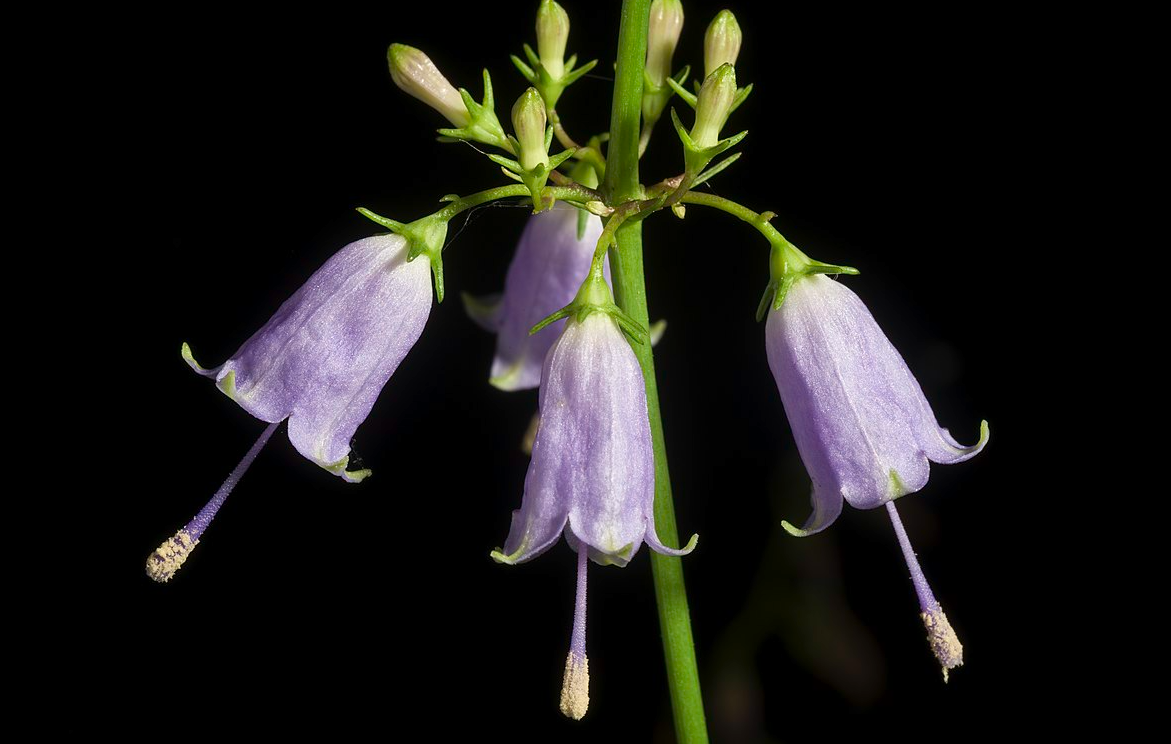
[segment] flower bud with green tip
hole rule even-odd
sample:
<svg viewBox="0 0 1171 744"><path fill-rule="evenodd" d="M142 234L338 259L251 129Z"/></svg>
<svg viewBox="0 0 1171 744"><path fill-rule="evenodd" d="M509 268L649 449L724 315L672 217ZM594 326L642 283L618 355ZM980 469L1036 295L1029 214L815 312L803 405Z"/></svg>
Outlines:
<svg viewBox="0 0 1171 744"><path fill-rule="evenodd" d="M720 132L733 106L737 94L735 68L730 64L724 63L706 78L697 98L694 124L689 133L683 126L676 112L672 109L672 119L678 134L684 145L687 172L693 180L714 157L738 143L746 135L746 131L725 139L719 139Z"/></svg>
<svg viewBox="0 0 1171 744"><path fill-rule="evenodd" d="M719 134L730 113L737 89L735 70L732 64L724 63L706 77L697 99L695 122L690 133L693 142L697 148L707 148L715 145L719 138Z"/></svg>
<svg viewBox="0 0 1171 744"><path fill-rule="evenodd" d="M512 117L516 137L509 137L511 148L519 157L515 160L492 154L488 155L489 159L501 166L505 174L527 186L532 196L535 212L541 211L548 206L541 198L549 173L574 154L575 150L565 150L550 158L548 151L553 139L553 128L547 125L545 105L539 92L534 88L528 88L517 101L512 110Z"/></svg>
<svg viewBox="0 0 1171 744"><path fill-rule="evenodd" d="M724 63L735 65L741 47L743 36L741 29L733 13L726 9L720 11L709 25L705 33L704 44L705 77L713 72Z"/></svg>
<svg viewBox="0 0 1171 744"><path fill-rule="evenodd" d="M710 75L724 63L735 65L741 48L743 37L741 29L735 17L730 11L725 9L718 14L709 26L705 34L704 49L705 75ZM735 111L752 92L752 84L737 90L730 111ZM684 97L694 106L695 102Z"/></svg>
<svg viewBox="0 0 1171 744"><path fill-rule="evenodd" d="M542 0L538 9L536 23L537 49L536 53L527 43L523 47L528 64L515 55L511 55L511 60L528 82L538 90L549 110L554 109L564 89L579 79L596 65L596 59L575 68L576 54L567 60L564 56L567 44L570 26L569 17L564 8L552 0Z"/></svg>
<svg viewBox="0 0 1171 744"><path fill-rule="evenodd" d="M534 88L530 87L518 98L511 112L513 126L519 146L517 155L520 166L526 171L532 171L539 165L548 167L549 161L546 140L547 116L544 102L539 92Z"/></svg>
<svg viewBox="0 0 1171 744"><path fill-rule="evenodd" d="M646 61L644 71L644 86L642 102L642 110L645 130L649 130L660 117L673 92L667 80L671 77L672 58L680 36L684 20L683 8L680 0L652 0L650 12ZM689 68L684 68L674 80L681 85L689 72Z"/></svg>
<svg viewBox="0 0 1171 744"><path fill-rule="evenodd" d="M552 0L542 0L537 13L536 27L538 56L541 64L554 80L562 78L565 70L564 55L568 39L570 24L568 15L562 6Z"/></svg>
<svg viewBox="0 0 1171 744"><path fill-rule="evenodd" d="M453 139L476 141L510 151L511 147L495 114L491 83L488 71L484 71L484 96L482 104L478 104L464 88L456 90L423 51L406 45L395 43L388 48L388 62L392 79L399 88L433 108L450 121L455 127L438 130L440 134Z"/></svg>

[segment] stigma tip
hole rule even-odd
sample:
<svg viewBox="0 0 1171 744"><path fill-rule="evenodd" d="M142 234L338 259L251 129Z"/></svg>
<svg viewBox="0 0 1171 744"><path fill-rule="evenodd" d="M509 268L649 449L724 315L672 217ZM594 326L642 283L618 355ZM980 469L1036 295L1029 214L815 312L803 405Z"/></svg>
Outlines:
<svg viewBox="0 0 1171 744"><path fill-rule="evenodd" d="M937 606L932 609L926 610L921 614L926 629L929 643L934 654L941 665L944 681L948 681L949 671L963 664L963 647L950 623L941 608Z"/></svg>
<svg viewBox="0 0 1171 744"><path fill-rule="evenodd" d="M146 573L153 580L160 583L164 583L170 580L183 564L199 541L191 536L186 529L181 529L173 537L168 539L157 548L148 558L146 562Z"/></svg>
<svg viewBox="0 0 1171 744"><path fill-rule="evenodd" d="M560 710L566 716L575 720L581 720L588 710L589 702L589 684L588 657L570 652L567 658L560 699Z"/></svg>

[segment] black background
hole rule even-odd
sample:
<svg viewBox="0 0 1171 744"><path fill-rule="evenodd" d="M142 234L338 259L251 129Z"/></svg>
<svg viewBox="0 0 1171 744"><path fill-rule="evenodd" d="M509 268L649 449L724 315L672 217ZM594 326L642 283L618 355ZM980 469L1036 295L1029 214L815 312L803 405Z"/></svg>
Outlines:
<svg viewBox="0 0 1171 744"><path fill-rule="evenodd" d="M375 12L340 6L268 13L195 9L104 49L104 97L87 112L102 133L97 166L132 187L92 195L114 209L104 269L113 269L98 321L118 362L97 370L105 393L88 403L86 421L114 422L89 441L104 498L78 494L85 530L102 535L76 571L87 594L49 622L62 651L37 690L79 702L57 726L185 731L222 725L257 734L318 729L412 739L672 741L648 557L590 573L591 711L581 724L562 719L556 703L573 610L573 555L563 543L524 567L496 566L487 554L504 540L528 462L517 445L536 405L536 392L505 394L485 384L494 341L465 318L457 296L499 290L526 208L481 208L452 222L445 259L448 296L358 432L353 446L375 476L349 486L298 456L281 430L261 455L175 581L159 587L142 575L144 557L202 505L264 427L184 366L177 349L187 340L207 366L227 358L334 250L379 229L352 211L359 204L405 222L435 210L439 196L504 184L497 168L468 146L433 141L442 118L392 86L385 64L386 45L397 40L424 49L453 82L480 96L480 68L492 71L501 121L525 85L506 57L533 39L530 3L462 10L387 6ZM757 89L727 127L749 130L740 161L710 184L711 191L778 215L772 223L812 257L861 269L845 282L864 299L918 377L941 422L966 444L986 417L993 433L987 450L968 464L933 468L931 484L899 505L927 574L966 647L966 663L945 687L923 636L916 600L884 513L848 509L830 531L803 541L784 536L778 521L806 518L808 488L752 316L767 277L767 243L731 217L691 206L684 221L662 213L644 225L650 316L670 323L656 356L680 531L700 534L699 548L685 561L705 702L716 742L769 741L919 720L959 720L1051 699L1031 681L1055 656L1055 632L1043 622L1050 556L1035 521L1046 473L1030 468L1040 430L1028 398L1044 388L1043 373L1021 360L1044 342L1030 330L1045 324L1028 283L1005 259L1045 239L1030 210L1049 143L1035 115L1051 92L1024 21L995 8L924 11L826 6L818 9L735 6L746 37L737 76ZM607 129L618 3L582 10L571 3L570 53L603 62L565 94L559 109L578 137ZM662 120L641 169L645 184L681 171L680 143ZM702 65L702 32L720 5L691 1L675 64Z"/></svg>

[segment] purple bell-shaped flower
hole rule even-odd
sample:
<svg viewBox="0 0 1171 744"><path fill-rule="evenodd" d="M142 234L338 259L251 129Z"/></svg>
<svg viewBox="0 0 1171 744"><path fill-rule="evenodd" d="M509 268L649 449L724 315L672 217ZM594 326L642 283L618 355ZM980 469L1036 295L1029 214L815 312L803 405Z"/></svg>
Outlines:
<svg viewBox="0 0 1171 744"><path fill-rule="evenodd" d="M214 369L204 369L195 360L187 344L182 347L183 357L194 370L215 380L217 387L255 417L270 423L250 451L197 516L153 552L147 561L146 571L153 580L167 582L182 565L226 499L281 422L287 419L289 439L302 455L349 482L361 481L370 470L348 470L351 438L370 411L380 391L420 336L431 309L433 253L441 249L446 227L444 222L414 247L423 260L410 260L409 238L396 234L371 237L346 245L317 270L229 360Z"/></svg>
<svg viewBox="0 0 1171 744"><path fill-rule="evenodd" d="M939 425L917 381L858 296L839 282L824 275L801 275L791 280L780 306L769 313L766 330L767 354L799 451L812 480L812 514L800 529L785 521L784 529L797 536L808 536L827 528L841 513L843 501L865 510L885 504L912 574L933 651L943 667L945 681L948 670L962 664L962 648L923 575L894 506L895 499L923 488L929 479L929 462L949 464L965 461L979 453L988 441L987 421L982 423L979 442L965 448Z"/></svg>
<svg viewBox="0 0 1171 744"><path fill-rule="evenodd" d="M312 275L230 359L214 369L204 369L196 363L185 343L182 355L197 372L215 380L217 387L250 413L265 422L288 420L289 439L303 456L352 483L368 475L368 470L347 471L352 436L369 413L383 386L418 339L429 316L432 296L429 260L408 261L408 240L394 234L366 238L345 246Z"/></svg>
<svg viewBox="0 0 1171 744"><path fill-rule="evenodd" d="M530 560L550 548L563 533L578 556L578 583L575 619L562 693L561 710L568 716L581 719L588 706L588 667L585 649L586 558L602 565L626 566L644 542L660 554L683 555L693 550L696 537L681 551L666 547L657 538L653 515L655 473L643 372L623 330L645 338L645 332L616 308L597 262L574 304L551 317L567 317L565 328L547 353L540 390L540 421L526 478L521 508L514 512L505 548L491 554L499 562L513 564Z"/></svg>
<svg viewBox="0 0 1171 744"><path fill-rule="evenodd" d="M584 277L588 275L596 244L602 230L601 218L558 203L554 208L529 216L507 273L503 294L480 298L464 295L465 306L470 316L482 327L497 334L496 349L489 379L490 383L501 390L512 391L539 387L546 355L566 322L561 320L530 335L530 329L543 319L572 302Z"/></svg>

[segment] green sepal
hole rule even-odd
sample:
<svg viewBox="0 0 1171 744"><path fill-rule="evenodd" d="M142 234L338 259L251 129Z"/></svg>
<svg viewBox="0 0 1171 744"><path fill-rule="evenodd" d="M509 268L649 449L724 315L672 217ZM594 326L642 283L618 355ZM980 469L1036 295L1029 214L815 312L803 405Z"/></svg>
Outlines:
<svg viewBox="0 0 1171 744"><path fill-rule="evenodd" d="M592 60L575 69L571 69L573 63L576 59L576 54L567 61L567 70L573 70L571 72L567 72L562 79L562 86L567 87L578 80L597 65L598 60Z"/></svg>
<svg viewBox="0 0 1171 744"><path fill-rule="evenodd" d="M729 114L735 111L747 98L751 93L754 87L754 83L739 89L729 110Z"/></svg>
<svg viewBox="0 0 1171 744"><path fill-rule="evenodd" d="M564 72L559 79L553 79L540 61L539 57L529 44L525 43L521 46L530 64L527 64L516 55L510 55L510 59L521 74L541 95L547 109L554 109L565 88L574 83L596 66L598 60L593 60L575 69L576 55L572 55L565 63Z"/></svg>
<svg viewBox="0 0 1171 744"><path fill-rule="evenodd" d="M437 130L440 135L458 140L472 140L514 152L494 111L494 96L489 72L486 68L483 72L484 90L483 102L478 104L465 88L457 89L468 112L470 121L466 126L459 128L442 128Z"/></svg>
<svg viewBox="0 0 1171 744"><path fill-rule="evenodd" d="M774 237L769 238L772 245L770 256L770 280L756 312L756 318L758 322L764 318L770 308L775 311L781 307L788 293L796 281L805 276L820 274L839 274L858 275L858 270L852 267L828 264L808 257L774 230L772 230ZM771 213L765 213L760 216L767 222L771 217Z"/></svg>
<svg viewBox="0 0 1171 744"><path fill-rule="evenodd" d="M485 155L493 162L508 170L518 173L522 172L522 169L519 163L515 160L496 154L489 153Z"/></svg>
<svg viewBox="0 0 1171 744"><path fill-rule="evenodd" d="M601 261L597 260L591 267L590 273L582 284L573 301L540 321L528 333L533 335L556 321L572 316L577 322L581 322L592 313L601 312L611 316L620 328L634 343L647 343L650 339L650 333L647 329L618 307L613 300L613 294L604 278Z"/></svg>
<svg viewBox="0 0 1171 744"><path fill-rule="evenodd" d="M562 308L547 316L531 328L528 335L534 335L548 326L557 321L567 317L576 311L576 307L572 304Z"/></svg>
<svg viewBox="0 0 1171 744"><path fill-rule="evenodd" d="M584 239L584 238L591 214L588 210L583 209L579 209L577 214L576 233L576 238L579 242Z"/></svg>
<svg viewBox="0 0 1171 744"><path fill-rule="evenodd" d="M569 149L555 155L550 156L548 170L550 171L558 167L575 154L576 148L574 149Z"/></svg>
<svg viewBox="0 0 1171 744"><path fill-rule="evenodd" d="M698 98L697 95L688 91L678 82L673 79L668 78L665 82L673 89L675 93L693 109L696 107Z"/></svg>
<svg viewBox="0 0 1171 744"><path fill-rule="evenodd" d="M747 130L727 138L720 140L709 148L697 148L694 143L688 131L684 126L678 116L676 110L672 107L671 112L672 122L680 139L684 146L685 163L688 173L700 174L707 165L713 158L739 143L748 134Z"/></svg>
<svg viewBox="0 0 1171 744"><path fill-rule="evenodd" d="M706 170L697 177L692 186L697 186L707 181L731 165L741 157L742 153L735 153Z"/></svg>
<svg viewBox="0 0 1171 744"><path fill-rule="evenodd" d="M436 213L406 224L381 216L364 207L358 207L357 211L367 218L397 234L401 235L408 240L407 262L412 261L425 253L432 269L436 300L439 304L444 300L444 290L442 252L446 238L448 224L446 219L439 218Z"/></svg>
<svg viewBox="0 0 1171 744"><path fill-rule="evenodd" d="M515 55L510 55L510 59L521 74L531 85L536 86L538 81L537 76L533 69L524 63L520 58Z"/></svg>

